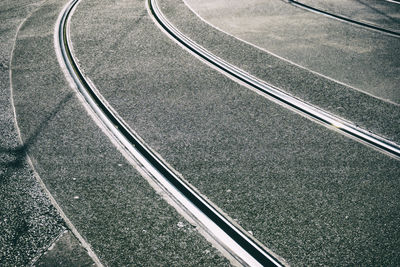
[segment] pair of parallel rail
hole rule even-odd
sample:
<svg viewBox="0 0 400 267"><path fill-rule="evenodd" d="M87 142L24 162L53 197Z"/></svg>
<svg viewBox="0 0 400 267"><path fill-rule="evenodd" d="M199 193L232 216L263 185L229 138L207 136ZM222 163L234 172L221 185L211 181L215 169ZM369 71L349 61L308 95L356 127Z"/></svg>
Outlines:
<svg viewBox="0 0 400 267"><path fill-rule="evenodd" d="M80 69L70 47L69 28L69 19L74 9L80 0L72 0L64 9L60 17L57 28L56 41L60 62L64 69L69 80L73 80L75 86L86 101L88 106L101 122L104 127L117 142L160 187L168 193L175 202L187 212L189 216L201 225L205 231L241 264L251 266L281 266L283 263L256 240L242 230L197 192L192 186L182 179L156 155L126 123L118 115L84 75ZM149 12L157 24L174 39L190 51L229 75L273 98L279 102L289 106L301 114L311 118L329 127L333 127L339 131L359 141L367 144L396 158L400 158L400 147L396 144L353 125L324 111L293 97L217 57L187 37L171 24L162 13L156 0L148 0L148 6Z"/></svg>

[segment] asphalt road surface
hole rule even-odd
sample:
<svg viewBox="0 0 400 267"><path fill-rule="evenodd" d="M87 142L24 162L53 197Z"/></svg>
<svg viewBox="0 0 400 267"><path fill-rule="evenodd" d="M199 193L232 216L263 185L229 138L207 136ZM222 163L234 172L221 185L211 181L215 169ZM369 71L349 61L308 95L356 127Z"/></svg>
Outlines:
<svg viewBox="0 0 400 267"><path fill-rule="evenodd" d="M370 265L395 266L400 264L399 191L400 164L398 160L324 126L256 93L201 61L168 37L153 21L143 0L81 0L72 17L70 31L74 52L82 69L108 102L139 136L186 180L236 222L289 265ZM206 240L196 224L189 222L164 200L162 192L155 192L138 170L128 162L88 114L57 63L53 37L56 20L67 0L25 1L0 3L2 23L0 59L1 144L0 266L31 265L45 266L64 265L88 266L100 263L107 266L223 266L236 263L213 243ZM299 9L283 1L233 1L159 0L162 12L179 30L218 56L297 97L396 142L400 141L399 82L399 39ZM330 5L317 1L305 1L321 8L360 19L371 16L372 23L395 28L399 14L370 1L343 1Z"/></svg>
<svg viewBox="0 0 400 267"><path fill-rule="evenodd" d="M339 21L292 6L284 1L272 1L266 5L264 0L254 0L243 3L239 1L209 1L187 0L188 4L202 17L213 25L231 34L307 68L383 99L399 104L400 98L398 87L400 80L400 58L392 56L399 53L399 38L368 30ZM371 24L378 25L384 28L399 30L400 20L398 16L400 12L400 5L382 1L298 1L306 4L335 14L342 15L364 22L372 20ZM378 11L373 6L376 2L380 2Z"/></svg>

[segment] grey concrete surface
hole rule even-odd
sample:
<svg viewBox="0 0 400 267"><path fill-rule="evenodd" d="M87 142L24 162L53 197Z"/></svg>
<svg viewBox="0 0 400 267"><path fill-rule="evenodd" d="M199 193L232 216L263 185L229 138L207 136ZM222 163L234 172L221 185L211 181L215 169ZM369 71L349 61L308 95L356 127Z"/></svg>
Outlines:
<svg viewBox="0 0 400 267"><path fill-rule="evenodd" d="M341 117L361 127L394 141L400 144L400 106L391 104L327 79L281 59L264 51L257 49L253 46L240 41L211 27L193 14L183 2L178 2L173 4L165 4L164 11L173 24L177 26L179 30L216 55L237 66L259 78L309 103ZM258 11L257 7L253 7L256 15ZM323 53L316 49L314 53ZM283 44L291 46L291 42ZM338 27L345 26L338 23ZM332 28L332 32L339 29Z"/></svg>
<svg viewBox="0 0 400 267"><path fill-rule="evenodd" d="M63 267L80 266L95 266L95 264L91 258L88 255L77 239L69 231L65 231L54 244L48 250L45 254L41 256L39 260L34 265L38 267L57 266Z"/></svg>
<svg viewBox="0 0 400 267"><path fill-rule="evenodd" d="M14 101L19 125L24 143L29 145L28 152L38 173L58 203L77 230L92 247L104 265L109 266L225 266L230 263L198 233L196 227L187 222L154 191L147 182L125 159L96 125L87 113L73 91L67 83L57 61L53 41L53 33L55 22L62 7L68 1L49 0L25 22L17 38L12 67L12 79L14 90ZM58 240L53 249L39 259L38 266L64 263L84 266L88 264L88 259L69 235ZM70 255L82 256L78 261ZM65 255L64 259L58 256Z"/></svg>
<svg viewBox="0 0 400 267"><path fill-rule="evenodd" d="M389 30L400 33L400 5L392 2L377 0L355 0L357 1L347 0L324 1L316 0L301 0L300 2L318 9L339 15L354 19L354 20L366 23Z"/></svg>
<svg viewBox="0 0 400 267"><path fill-rule="evenodd" d="M400 82L400 58L395 56L400 52L400 39L365 29L292 6L284 1L267 1L263 0L239 1L227 1L223 0L209 1L187 0L188 4L206 20L212 24L238 37L312 70L359 89L373 95L400 104L399 86ZM342 2L341 10L354 10L354 1L347 1L347 3ZM374 10L370 10L369 15L375 14ZM360 2L358 6L363 6Z"/></svg>
<svg viewBox="0 0 400 267"><path fill-rule="evenodd" d="M26 145L21 145L18 138L18 133L14 123L14 115L10 99L10 83L9 76L11 53L18 27L43 1L33 0L13 1L9 0L0 2L0 124L0 266L23 266L33 263L52 243L65 228L64 223L36 180L32 171L25 158Z"/></svg>
<svg viewBox="0 0 400 267"><path fill-rule="evenodd" d="M198 60L167 37L154 25L145 8L145 1L134 1L121 0L110 3L94 0L86 0L81 3L74 16L71 27L75 52L85 72L109 102L141 137L192 184L268 247L294 265L398 265L400 260L397 250L399 246L399 186L400 162L300 116L235 83ZM161 1L163 9L174 22L185 19L188 26L195 17L181 17L172 12L182 8L182 1ZM192 35L207 36L208 28L202 28L205 32L185 29ZM243 54L237 53L232 56L238 61L243 59ZM301 82L301 76L294 76L292 82ZM236 51L238 47L231 47L226 53ZM220 39L214 39L214 44L222 44ZM269 63L255 61L260 65Z"/></svg>

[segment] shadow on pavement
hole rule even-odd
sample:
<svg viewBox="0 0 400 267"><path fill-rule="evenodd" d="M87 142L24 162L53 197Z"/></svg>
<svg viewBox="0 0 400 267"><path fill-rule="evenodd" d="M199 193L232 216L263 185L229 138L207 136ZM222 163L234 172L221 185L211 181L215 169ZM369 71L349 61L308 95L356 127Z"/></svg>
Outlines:
<svg viewBox="0 0 400 267"><path fill-rule="evenodd" d="M58 113L63 110L65 106L73 96L73 93L69 93L61 100L47 116L37 127L31 136L29 136L23 144L15 148L4 148L0 147L0 166L5 173L1 174L1 168L0 171L0 181L1 181L8 177L16 169L21 168L25 160L25 156L29 151L30 147L36 142L37 138L41 132L45 130L49 123L56 115Z"/></svg>
<svg viewBox="0 0 400 267"><path fill-rule="evenodd" d="M356 0L356 1L365 6L369 8L379 14L387 18L391 21L394 22L399 23L399 21L385 13L373 7L367 3L364 2L366 1L360 0Z"/></svg>

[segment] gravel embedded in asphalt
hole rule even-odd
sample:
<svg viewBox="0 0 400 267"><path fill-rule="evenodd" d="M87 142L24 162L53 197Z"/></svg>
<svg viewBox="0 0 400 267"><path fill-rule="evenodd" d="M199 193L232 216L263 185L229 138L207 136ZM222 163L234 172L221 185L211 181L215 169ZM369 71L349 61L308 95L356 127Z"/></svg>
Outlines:
<svg viewBox="0 0 400 267"><path fill-rule="evenodd" d="M291 5L284 1L270 1L256 0L246 1L246 5L239 1L228 1L224 0L210 1L187 0L188 4L207 21L233 35L281 56L305 67L378 97L400 104L400 94L397 87L400 82L400 59L394 56L400 52L400 38L394 37L318 14ZM355 10L354 5L365 7L360 3L350 5L348 0L347 6L343 3L342 10ZM375 9L369 11L369 17L376 13Z"/></svg>
<svg viewBox="0 0 400 267"><path fill-rule="evenodd" d="M57 61L53 40L53 31L57 17L66 1L49 0L34 14L26 22L18 35L12 68L13 75L14 101L22 138L29 146L27 150L38 173L58 203L77 230L92 247L102 263L109 266L145 265L185 266L227 266L230 262L198 233L197 227L189 223L172 208L125 159L92 120L66 81ZM39 259L38 265L52 264L54 257L85 254L75 253L77 242L61 239L55 244L54 249ZM87 263L88 258L82 258L78 263L83 265ZM58 259L63 262L76 259ZM69 250L71 243L73 247Z"/></svg>
<svg viewBox="0 0 400 267"><path fill-rule="evenodd" d="M0 242L0 266L24 266L32 264L52 243L64 231L65 224L37 181L25 157L26 146L21 145L18 136L18 131L15 126L13 108L10 100L11 96L9 74L11 53L19 25L37 9L43 1L34 0L14 1L1 1L0 8L0 113Z"/></svg>
<svg viewBox="0 0 400 267"><path fill-rule="evenodd" d="M395 32L400 33L400 20L399 16L400 10L400 5L389 1L379 1L375 0L365 1L338 0L334 1L308 0L300 0L299 2L320 10L328 12L337 15L346 17L361 22L366 23Z"/></svg>
<svg viewBox="0 0 400 267"><path fill-rule="evenodd" d="M78 266L82 267L87 266L95 266L94 262L88 255L86 251L75 237L69 231L65 231L54 244L48 250L45 254L41 256L39 260L35 264L35 266L40 267L56 266L63 267Z"/></svg>
<svg viewBox="0 0 400 267"><path fill-rule="evenodd" d="M343 82L339 75L347 75L351 82L357 81L365 83L360 89L371 88L379 93L387 82L391 85L396 94L399 81L399 57L393 57L400 49L398 39L376 33L308 12L280 1L272 1L266 2L255 0L246 3L230 2L233 7L229 9L218 8L217 3L224 3L223 0L214 2L187 0L196 11L210 22L241 38L279 55L318 71L326 75L324 71L313 68L310 64L319 64L324 68L332 68L335 77ZM246 44L211 27L194 15L182 1L163 1L163 9L167 16L178 29L216 55L302 100L339 116L361 127L398 143L400 142L400 107L342 85L275 57L275 56ZM341 67L337 60L347 61L363 67L351 66ZM310 24L314 26L303 27ZM265 15L272 13L270 17Z"/></svg>
<svg viewBox="0 0 400 267"><path fill-rule="evenodd" d="M73 17L71 28L75 53L85 72L109 102L138 134L185 178L247 230L252 231L254 236L293 265L372 265L376 264L395 265L400 261L397 251L400 242L393 233L399 233L399 162L336 132L321 126L264 98L213 70L166 37L148 16L144 1L118 1L112 4L94 0L88 0L81 3ZM179 1L161 1L163 8L174 21L197 20L194 16L175 17L176 5L183 7ZM203 27L204 32L192 31L189 35L202 37L214 30ZM214 45L224 47L224 40L214 35ZM237 61L244 60L244 54L236 53L230 56ZM223 52L228 54L242 46L238 44ZM295 83L303 77L293 76L291 82ZM285 69L286 63L282 63L281 69Z"/></svg>

